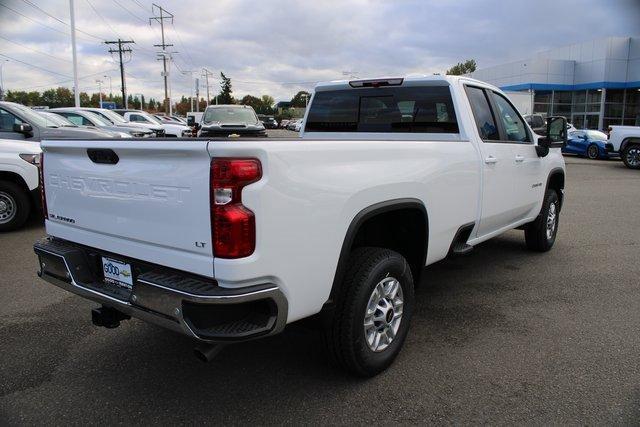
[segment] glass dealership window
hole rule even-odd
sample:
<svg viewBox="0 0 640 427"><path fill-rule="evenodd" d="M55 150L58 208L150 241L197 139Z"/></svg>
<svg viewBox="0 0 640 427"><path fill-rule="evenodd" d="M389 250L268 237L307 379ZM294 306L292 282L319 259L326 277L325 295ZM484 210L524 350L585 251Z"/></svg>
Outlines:
<svg viewBox="0 0 640 427"><path fill-rule="evenodd" d="M624 109L624 115L623 124L631 126L640 126L640 88L630 88L626 89Z"/></svg>
<svg viewBox="0 0 640 427"><path fill-rule="evenodd" d="M551 103L552 91L536 91L534 95L534 103Z"/></svg>
<svg viewBox="0 0 640 427"><path fill-rule="evenodd" d="M569 91L556 91L554 92L553 103L556 104L571 104L572 100L573 92Z"/></svg>

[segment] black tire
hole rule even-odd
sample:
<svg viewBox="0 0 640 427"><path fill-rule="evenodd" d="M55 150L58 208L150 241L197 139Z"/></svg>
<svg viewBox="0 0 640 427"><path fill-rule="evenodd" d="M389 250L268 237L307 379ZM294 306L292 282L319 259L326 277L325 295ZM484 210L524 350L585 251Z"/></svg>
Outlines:
<svg viewBox="0 0 640 427"><path fill-rule="evenodd" d="M372 247L354 249L348 260L348 267L341 287L335 302L335 311L329 324L325 327L324 336L328 352L334 362L351 373L364 377L371 377L385 370L394 360L399 353L407 335L414 305L414 286L410 267L402 255L391 250ZM372 350L367 342L364 325L367 306L374 290L379 283L393 277L400 283L403 297L402 313L397 331L387 347L378 351Z"/></svg>
<svg viewBox="0 0 640 427"><path fill-rule="evenodd" d="M621 157L625 166L631 169L640 169L640 145L636 144L633 144L626 147L622 153Z"/></svg>
<svg viewBox="0 0 640 427"><path fill-rule="evenodd" d="M551 249L555 241L559 223L560 206L558 196L555 190L551 189L546 189L542 208L539 216L525 228L525 239L527 247L531 250L541 252L545 252ZM555 213L555 219L553 223L553 229L548 234L548 226L549 214L552 209Z"/></svg>
<svg viewBox="0 0 640 427"><path fill-rule="evenodd" d="M28 194L16 183L8 181L0 181L0 232L9 231L17 229L24 225L30 214L31 205Z"/></svg>
<svg viewBox="0 0 640 427"><path fill-rule="evenodd" d="M594 160L598 159L599 157L599 150L597 145L596 144L592 144L587 147L586 153L588 158Z"/></svg>

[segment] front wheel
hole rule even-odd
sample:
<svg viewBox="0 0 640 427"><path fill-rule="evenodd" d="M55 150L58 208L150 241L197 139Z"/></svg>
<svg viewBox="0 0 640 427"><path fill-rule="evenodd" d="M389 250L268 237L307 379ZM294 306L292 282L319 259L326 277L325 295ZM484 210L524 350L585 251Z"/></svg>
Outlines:
<svg viewBox="0 0 640 427"><path fill-rule="evenodd" d="M408 331L414 305L414 286L410 267L402 255L391 250L380 248L369 247L356 249L350 256L347 272L335 302L335 312L330 323L325 330L325 342L332 358L338 365L359 376L369 377L378 374L389 366L400 352Z"/></svg>
<svg viewBox="0 0 640 427"><path fill-rule="evenodd" d="M623 163L629 168L634 169L640 169L640 145L630 145L623 151L622 156Z"/></svg>
<svg viewBox="0 0 640 427"><path fill-rule="evenodd" d="M18 185L13 182L5 181L0 181L0 232L14 230L21 227L27 221L30 211L30 203L29 198L25 191Z"/></svg>
<svg viewBox="0 0 640 427"><path fill-rule="evenodd" d="M560 207L558 195L554 189L547 189L545 193L542 209L539 216L533 222L529 223L525 229L525 239L527 247L531 250L545 252L551 249L555 241L557 233L559 221Z"/></svg>
<svg viewBox="0 0 640 427"><path fill-rule="evenodd" d="M599 150L597 145L595 144L591 144L587 149L587 157L590 159L595 160L599 158Z"/></svg>

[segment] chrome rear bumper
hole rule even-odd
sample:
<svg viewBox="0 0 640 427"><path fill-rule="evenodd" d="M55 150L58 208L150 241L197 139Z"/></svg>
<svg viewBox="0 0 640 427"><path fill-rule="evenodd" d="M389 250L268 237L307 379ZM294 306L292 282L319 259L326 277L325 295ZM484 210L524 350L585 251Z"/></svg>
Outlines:
<svg viewBox="0 0 640 427"><path fill-rule="evenodd" d="M222 288L214 281L119 256L57 239L48 238L35 243L34 250L39 258L39 276L50 283L75 294L117 310L127 315L179 332L203 342L229 342L247 340L279 333L285 327L288 307L286 298L275 284L264 284L236 289ZM134 272L132 290L127 290L105 283L96 262L102 255L122 259L130 263Z"/></svg>

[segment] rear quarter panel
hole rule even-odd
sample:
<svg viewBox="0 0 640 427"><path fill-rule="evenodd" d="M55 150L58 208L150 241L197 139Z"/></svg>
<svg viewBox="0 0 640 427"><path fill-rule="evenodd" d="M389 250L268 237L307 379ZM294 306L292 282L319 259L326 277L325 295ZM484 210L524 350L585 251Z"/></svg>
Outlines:
<svg viewBox="0 0 640 427"><path fill-rule="evenodd" d="M429 215L429 242L427 264L446 257L451 242L459 226L476 220L479 191L479 171L476 151L470 141L369 141L301 140L256 142L239 140L232 142L215 141L209 144L211 157L258 157L263 165L264 179L243 189L243 203L256 213L257 235L256 251L249 257L237 260L214 259L216 277L222 285L232 287L267 281L272 281L280 286L289 300L289 322L317 313L329 296L342 245L350 223L361 210L380 202L404 198L414 198L423 201Z"/></svg>

